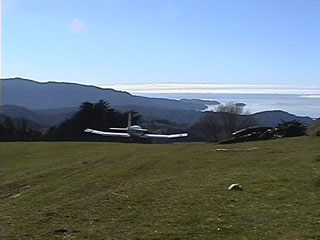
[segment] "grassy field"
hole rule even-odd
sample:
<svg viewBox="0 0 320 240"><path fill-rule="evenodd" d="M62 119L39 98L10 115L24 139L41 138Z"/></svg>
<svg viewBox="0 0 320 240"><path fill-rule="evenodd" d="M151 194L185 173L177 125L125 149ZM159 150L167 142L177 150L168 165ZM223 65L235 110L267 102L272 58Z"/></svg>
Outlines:
<svg viewBox="0 0 320 240"><path fill-rule="evenodd" d="M287 139L227 145L222 145L199 143L155 144L87 143L46 142L36 143L0 143L1 175L1 240L16 239L89 239L93 240L122 239L277 239L285 240L294 239L320 239L320 137L303 137ZM233 183L239 183L244 187L243 191L226 189ZM216 150L222 148L230 150Z"/></svg>

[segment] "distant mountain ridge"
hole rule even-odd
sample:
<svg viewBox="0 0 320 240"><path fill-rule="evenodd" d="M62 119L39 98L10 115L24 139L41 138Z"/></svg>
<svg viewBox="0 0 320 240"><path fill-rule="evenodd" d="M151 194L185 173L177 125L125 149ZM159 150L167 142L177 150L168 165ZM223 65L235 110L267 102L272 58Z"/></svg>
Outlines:
<svg viewBox="0 0 320 240"><path fill-rule="evenodd" d="M13 78L9 79L1 79L2 91L2 105L15 105L24 107L30 109L54 109L78 107L83 102L87 101L92 102L96 102L102 99L108 102L112 106L119 106L132 105L148 107L157 107L167 109L196 110L205 110L207 101L205 103L200 100L193 101L191 100L175 100L160 98L151 98L132 95L128 92L118 91L111 89L105 89L94 86L72 83L48 82L42 83L27 79L17 78ZM212 104L219 104L215 101L212 101Z"/></svg>

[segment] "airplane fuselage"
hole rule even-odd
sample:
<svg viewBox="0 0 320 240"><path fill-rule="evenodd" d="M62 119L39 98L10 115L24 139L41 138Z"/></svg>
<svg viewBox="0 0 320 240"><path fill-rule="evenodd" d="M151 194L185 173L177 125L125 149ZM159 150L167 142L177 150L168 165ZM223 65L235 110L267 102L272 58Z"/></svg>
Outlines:
<svg viewBox="0 0 320 240"><path fill-rule="evenodd" d="M137 137L142 138L144 137L146 131L147 131L146 129L142 129L139 125L134 125L132 126L131 126L127 128L127 132L133 137Z"/></svg>

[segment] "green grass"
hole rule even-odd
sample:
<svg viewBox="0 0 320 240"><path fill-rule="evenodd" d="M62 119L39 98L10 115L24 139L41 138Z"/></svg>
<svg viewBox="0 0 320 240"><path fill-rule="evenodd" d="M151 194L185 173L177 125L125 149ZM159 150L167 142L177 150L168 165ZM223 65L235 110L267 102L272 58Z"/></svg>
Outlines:
<svg viewBox="0 0 320 240"><path fill-rule="evenodd" d="M227 145L196 143L162 144L158 145L109 143L0 143L1 175L1 240L14 239L88 239L92 240L115 239L283 239L320 239L320 137L302 137L288 139ZM232 183L240 183L245 191L227 191L228 186ZM215 151L219 148L242 149L245 151ZM244 150L254 147L258 148L249 152Z"/></svg>

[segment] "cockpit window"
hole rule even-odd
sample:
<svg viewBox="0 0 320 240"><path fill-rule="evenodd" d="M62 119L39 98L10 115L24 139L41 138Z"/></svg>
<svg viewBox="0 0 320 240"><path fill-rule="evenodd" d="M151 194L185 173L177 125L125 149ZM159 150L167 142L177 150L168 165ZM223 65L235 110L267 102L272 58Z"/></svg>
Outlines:
<svg viewBox="0 0 320 240"><path fill-rule="evenodd" d="M129 128L132 130L138 130L142 129L140 126L136 125L132 126Z"/></svg>

